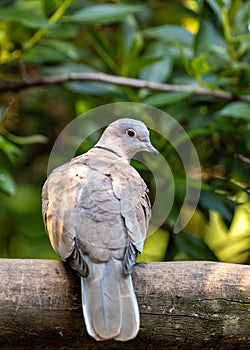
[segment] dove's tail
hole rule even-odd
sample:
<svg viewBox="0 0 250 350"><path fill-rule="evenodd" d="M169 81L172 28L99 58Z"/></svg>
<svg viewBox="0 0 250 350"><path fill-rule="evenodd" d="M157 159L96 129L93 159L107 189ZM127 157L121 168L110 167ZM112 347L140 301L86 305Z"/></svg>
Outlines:
<svg viewBox="0 0 250 350"><path fill-rule="evenodd" d="M82 299L82 304L84 317L87 330L90 335L97 340L101 340L114 339L122 341L126 341L135 338L139 330L139 311L137 302L132 283L131 275L124 275L123 270L123 264L121 260L111 259L107 262L103 263L98 263L88 262L89 268L89 274L87 278L81 277Z"/></svg>

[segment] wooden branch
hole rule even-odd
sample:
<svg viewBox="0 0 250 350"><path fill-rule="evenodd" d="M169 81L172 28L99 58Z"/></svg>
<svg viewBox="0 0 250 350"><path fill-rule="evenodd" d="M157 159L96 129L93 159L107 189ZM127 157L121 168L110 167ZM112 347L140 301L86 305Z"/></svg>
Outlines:
<svg viewBox="0 0 250 350"><path fill-rule="evenodd" d="M81 308L79 279L63 262L50 260L22 260L0 259L0 346L1 350L26 349L133 349L250 349L250 266L210 262L185 262L141 263L135 266L133 276L134 285L138 300L141 316L141 327L138 337L131 341L123 343L113 341L97 342L86 334Z"/></svg>
<svg viewBox="0 0 250 350"><path fill-rule="evenodd" d="M237 96L225 91L205 89L206 88L196 88L185 85L179 85L163 84L149 81L106 74L104 73L97 73L94 72L90 73L73 73L55 76L43 76L37 79L18 82L2 82L0 85L0 93L13 91L17 91L36 86L52 85L75 81L80 82L92 81L95 82L100 82L114 85L131 87L139 89L142 88L146 88L150 90L164 92L189 92L195 95L201 96L205 96L232 101L237 100L246 102L250 102L250 96L244 95L239 95Z"/></svg>
<svg viewBox="0 0 250 350"><path fill-rule="evenodd" d="M250 164L250 158L248 158L244 156L241 154L236 154L236 157L240 159L242 161L247 164Z"/></svg>

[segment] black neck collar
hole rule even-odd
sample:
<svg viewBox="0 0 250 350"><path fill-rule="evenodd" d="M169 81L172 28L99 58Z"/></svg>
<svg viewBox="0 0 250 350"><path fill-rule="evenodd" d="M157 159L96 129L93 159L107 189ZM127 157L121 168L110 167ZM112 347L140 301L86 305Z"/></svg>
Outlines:
<svg viewBox="0 0 250 350"><path fill-rule="evenodd" d="M93 147L96 148L108 151L115 154L116 155L121 158L122 156L115 151L107 147L97 145Z"/></svg>

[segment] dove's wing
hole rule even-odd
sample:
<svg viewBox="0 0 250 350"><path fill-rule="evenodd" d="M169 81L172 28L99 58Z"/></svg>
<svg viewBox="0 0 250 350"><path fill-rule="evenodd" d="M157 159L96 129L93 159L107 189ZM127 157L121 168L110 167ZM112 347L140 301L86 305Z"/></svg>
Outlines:
<svg viewBox="0 0 250 350"><path fill-rule="evenodd" d="M75 243L76 231L74 220L75 215L74 208L77 202L76 194L82 191L81 184L78 178L74 176L73 172L71 170L70 163L67 163L55 169L50 175L43 186L42 195L42 211L45 227L53 248L61 258L65 260L70 256L74 248Z"/></svg>
<svg viewBox="0 0 250 350"><path fill-rule="evenodd" d="M126 228L128 237L128 242L124 259L124 270L126 274L130 274L132 270L138 252L142 252L151 214L151 208L149 199L147 193L147 189L146 185L136 170L129 165L125 166L122 164L117 163L112 165L110 172L112 177L112 185L114 193L120 201L120 213L124 220L124 224Z"/></svg>
<svg viewBox="0 0 250 350"><path fill-rule="evenodd" d="M57 168L52 172L43 186L42 195L42 213L46 231L50 239L52 246L59 256L64 260L70 259L71 267L77 270L81 275L86 276L88 273L88 267L86 263L82 252L78 247L77 238L76 208L79 202L79 198L86 192L86 186L83 185L86 181L87 167L83 164L79 172L69 162Z"/></svg>

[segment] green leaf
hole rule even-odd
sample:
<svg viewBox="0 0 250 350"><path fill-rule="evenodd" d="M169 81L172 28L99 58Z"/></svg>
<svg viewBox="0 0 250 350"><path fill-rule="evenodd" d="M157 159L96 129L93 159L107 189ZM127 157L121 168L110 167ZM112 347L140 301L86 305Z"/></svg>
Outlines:
<svg viewBox="0 0 250 350"><path fill-rule="evenodd" d="M91 43L96 51L97 51L101 58L112 71L116 71L117 64L115 60L114 53L114 48L106 37L102 32L93 27L88 30L91 39Z"/></svg>
<svg viewBox="0 0 250 350"><path fill-rule="evenodd" d="M2 150L7 156L12 163L15 163L18 158L22 156L23 153L22 152L16 145L11 142L10 142L0 135L0 150Z"/></svg>
<svg viewBox="0 0 250 350"><path fill-rule="evenodd" d="M134 45L138 46L138 41L137 37L135 40L135 36L139 34L138 30L138 26L137 22L134 17L135 16L130 15L130 16L124 18L123 22L122 20L122 25L121 29L122 29L121 33L122 37L122 43L124 48L124 52L127 56L131 49L132 45ZM136 44L134 44L134 39L136 42Z"/></svg>
<svg viewBox="0 0 250 350"><path fill-rule="evenodd" d="M234 212L236 207L238 204L230 199L226 197L226 195L209 191L202 191L200 197L199 205L201 209L207 217L210 210L213 210L218 212L221 216L228 227L230 227L232 221L234 216Z"/></svg>
<svg viewBox="0 0 250 350"><path fill-rule="evenodd" d="M14 179L7 168L2 165L0 165L0 191L4 192L5 194L12 195L16 192L16 185Z"/></svg>
<svg viewBox="0 0 250 350"><path fill-rule="evenodd" d="M246 33L242 34L236 35L232 38L232 40L234 43L239 43L245 41L246 43L246 49L249 49L249 45L248 47L249 43L247 42L250 42L250 33Z"/></svg>
<svg viewBox="0 0 250 350"><path fill-rule="evenodd" d="M210 6L213 11L213 15L214 13L217 17L217 19L221 20L221 10L225 5L225 4L224 0L207 0L207 2Z"/></svg>
<svg viewBox="0 0 250 350"><path fill-rule="evenodd" d="M165 256L165 252L166 252L169 239L169 233L162 229L158 229L158 230L146 239L143 251L143 253L138 255L137 260L138 262L153 261L163 261Z"/></svg>
<svg viewBox="0 0 250 350"><path fill-rule="evenodd" d="M57 4L56 0L43 0L42 2L44 15L48 18L57 10Z"/></svg>
<svg viewBox="0 0 250 350"><path fill-rule="evenodd" d="M143 48L144 42L144 40L141 34L142 33L136 33L133 37L133 39L131 43L130 47L125 57L125 59L130 59L135 58L139 56Z"/></svg>
<svg viewBox="0 0 250 350"><path fill-rule="evenodd" d="M47 47L48 48L53 48L51 49L56 51L56 52L64 54L67 58L72 59L78 59L78 53L77 49L73 43L69 41L64 40L60 40L56 39L55 40L49 39L48 40L44 40L42 41L42 45Z"/></svg>
<svg viewBox="0 0 250 350"><path fill-rule="evenodd" d="M162 45L162 43L160 42L155 42L151 45L150 45L146 51L145 56L148 57L157 57L161 56L161 57L157 62L153 63L148 67L142 70L140 74L140 78L145 80L162 83L166 81L170 75L172 71L173 64L173 60L171 50L166 45Z"/></svg>
<svg viewBox="0 0 250 350"><path fill-rule="evenodd" d="M200 57L196 57L192 60L191 65L197 77L199 77L203 75L208 73L210 70L210 68L205 57L199 56Z"/></svg>
<svg viewBox="0 0 250 350"><path fill-rule="evenodd" d="M33 47L27 52L24 53L22 57L23 57L25 63L56 63L65 62L69 60L68 53L56 50L55 47L51 46L52 45L40 43Z"/></svg>
<svg viewBox="0 0 250 350"><path fill-rule="evenodd" d="M152 64L153 63L158 61L160 59L157 57L137 57L128 61L129 65L129 74L132 76L134 76L138 74L141 70L142 69Z"/></svg>
<svg viewBox="0 0 250 350"><path fill-rule="evenodd" d="M102 5L94 5L86 7L74 13L68 17L68 21L80 22L100 24L107 23L105 24L123 20L126 16L138 13L146 9L143 5L114 4L104 4Z"/></svg>
<svg viewBox="0 0 250 350"><path fill-rule="evenodd" d="M194 42L195 56L203 55L209 51L218 51L221 56L222 48L227 48L227 45L223 33L222 27L218 23L217 19L210 7L204 4L204 8L202 14L202 19L200 23L199 31L195 37Z"/></svg>
<svg viewBox="0 0 250 350"><path fill-rule="evenodd" d="M166 93L158 93L151 95L147 97L143 100L143 103L150 105L159 107L168 105L172 105L180 102L186 99L192 95L192 93L190 92L172 92L168 93L164 92Z"/></svg>
<svg viewBox="0 0 250 350"><path fill-rule="evenodd" d="M75 39L73 38L77 37L77 28L75 24L65 23L56 23L53 28L51 28L47 34L47 37L51 37L59 39Z"/></svg>
<svg viewBox="0 0 250 350"><path fill-rule="evenodd" d="M178 42L184 45L185 46L191 46L193 42L194 37L192 33L188 31L184 28L176 25L161 25L163 26L159 26L144 30L143 33L147 36L152 37L158 39L162 41Z"/></svg>
<svg viewBox="0 0 250 350"><path fill-rule="evenodd" d="M48 26L52 26L51 25L47 20L46 18L40 15L38 15L32 11L26 10L23 9L15 6L7 8L1 9L0 14L0 20L5 21L15 21L21 23L23 26L31 28L39 28Z"/></svg>
<svg viewBox="0 0 250 350"><path fill-rule="evenodd" d="M212 188L215 192L216 189L225 193L229 193L231 195L236 195L243 191L246 191L247 193L247 184L237 182L229 178L225 177L216 177L212 179L211 179L209 184L210 188L210 191Z"/></svg>
<svg viewBox="0 0 250 350"><path fill-rule="evenodd" d="M179 250L187 254L190 259L195 260L201 260L218 261L218 259L214 253L213 252L200 237L194 235L186 232L182 232L180 233L175 233L173 236L174 241L178 249Z"/></svg>
<svg viewBox="0 0 250 350"><path fill-rule="evenodd" d="M234 102L229 104L220 110L219 115L222 116L227 117L231 117L235 119L243 119L249 121L250 121L250 103L244 102Z"/></svg>
<svg viewBox="0 0 250 350"><path fill-rule="evenodd" d="M14 142L21 145L24 145L38 143L46 143L48 140L49 139L45 136L37 134L32 135L28 136L19 136L12 134L8 134L9 139Z"/></svg>
<svg viewBox="0 0 250 350"><path fill-rule="evenodd" d="M113 95L117 95L117 87L109 84L94 82L68 82L70 83L66 83L67 88L71 91L75 93L90 95L90 96L107 95L111 96Z"/></svg>
<svg viewBox="0 0 250 350"><path fill-rule="evenodd" d="M66 62L59 65L46 66L42 67L42 70L43 74L50 75L68 74L69 72L74 73L96 72L98 71L89 65L80 63L76 63L72 61L68 61L70 62Z"/></svg>

